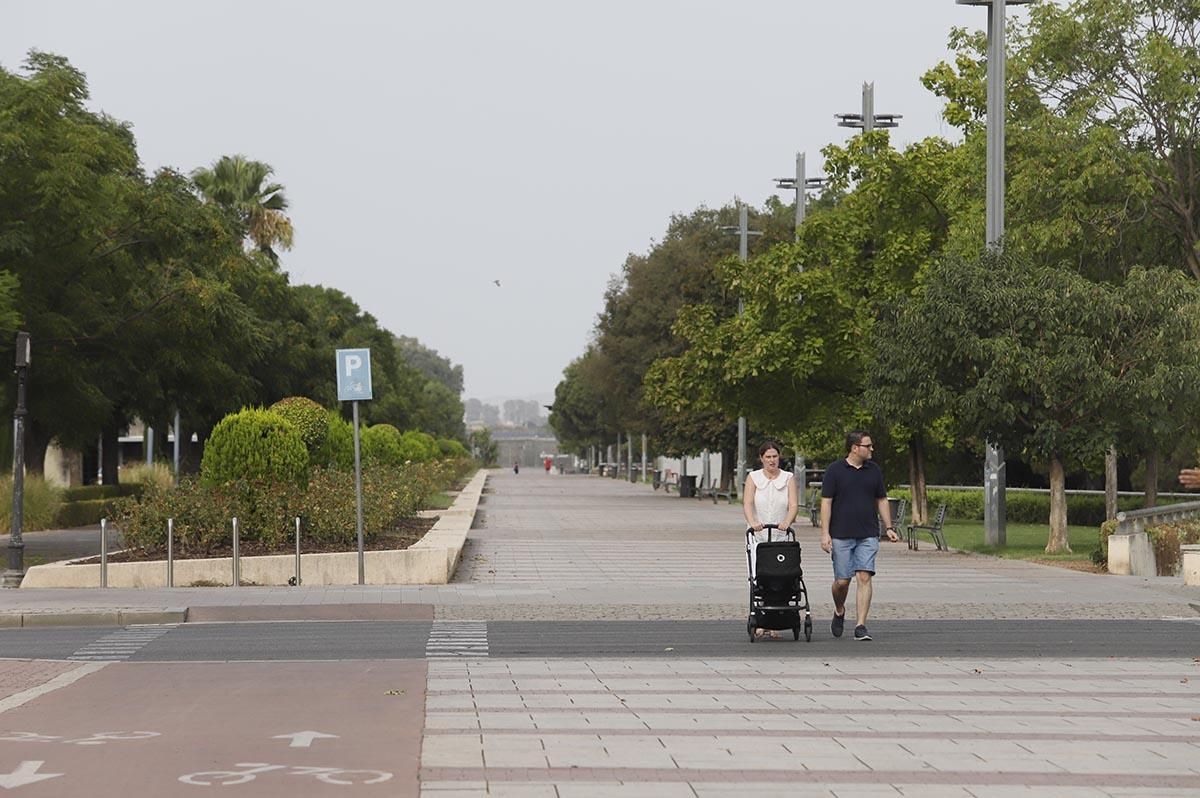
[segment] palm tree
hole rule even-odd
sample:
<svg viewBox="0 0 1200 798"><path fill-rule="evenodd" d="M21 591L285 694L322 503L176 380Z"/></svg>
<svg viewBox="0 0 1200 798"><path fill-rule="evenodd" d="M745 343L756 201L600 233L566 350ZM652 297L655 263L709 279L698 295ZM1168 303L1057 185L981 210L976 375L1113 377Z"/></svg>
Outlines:
<svg viewBox="0 0 1200 798"><path fill-rule="evenodd" d="M240 219L253 246L273 258L277 257L274 248L290 249L293 241L293 229L290 218L283 212L288 206L281 184L266 182L274 170L266 163L247 159L241 155L221 157L211 168L200 168L193 171L192 180L206 200L232 210Z"/></svg>

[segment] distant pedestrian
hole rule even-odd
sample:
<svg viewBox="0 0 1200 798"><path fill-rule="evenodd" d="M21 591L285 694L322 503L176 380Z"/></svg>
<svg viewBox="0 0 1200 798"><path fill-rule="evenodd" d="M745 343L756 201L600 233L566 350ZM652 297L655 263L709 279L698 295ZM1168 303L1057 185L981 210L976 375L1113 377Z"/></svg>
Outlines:
<svg viewBox="0 0 1200 798"><path fill-rule="evenodd" d="M546 456L543 463L546 474L550 474L553 462L552 458Z"/></svg>
<svg viewBox="0 0 1200 798"><path fill-rule="evenodd" d="M514 460L513 465L513 473L515 474L519 474L519 462Z"/></svg>
<svg viewBox="0 0 1200 798"><path fill-rule="evenodd" d="M851 431L846 437L847 457L831 464L824 473L821 497L821 547L832 556L834 575L832 593L835 609L830 629L835 637L842 637L845 617L845 606L851 579L857 580L855 641L872 640L866 626L872 595L872 581L879 544L877 513L883 520L889 541L896 542L898 537L892 523L882 470L872 461L874 446L869 432Z"/></svg>

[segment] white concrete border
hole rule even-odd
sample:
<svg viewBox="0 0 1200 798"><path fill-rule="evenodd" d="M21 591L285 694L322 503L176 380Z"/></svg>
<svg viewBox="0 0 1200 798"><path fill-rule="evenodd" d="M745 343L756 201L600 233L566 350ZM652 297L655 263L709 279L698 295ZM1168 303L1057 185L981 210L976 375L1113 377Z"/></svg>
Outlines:
<svg viewBox="0 0 1200 798"><path fill-rule="evenodd" d="M445 584L453 577L486 481L487 471L481 468L459 494L450 508L438 513L439 519L421 539L407 550L365 551L365 581L373 585ZM100 564L71 564L74 560L35 566L28 570L21 584L22 588L80 587L93 588L100 586ZM358 582L357 552L301 555L301 577L304 585L352 585ZM286 585L295 572L295 555L288 554L240 558L241 581L257 585ZM108 563L108 586L114 588L157 588L166 586L166 561ZM200 582L228 585L232 583L232 558L176 560L174 564L174 584L184 588Z"/></svg>

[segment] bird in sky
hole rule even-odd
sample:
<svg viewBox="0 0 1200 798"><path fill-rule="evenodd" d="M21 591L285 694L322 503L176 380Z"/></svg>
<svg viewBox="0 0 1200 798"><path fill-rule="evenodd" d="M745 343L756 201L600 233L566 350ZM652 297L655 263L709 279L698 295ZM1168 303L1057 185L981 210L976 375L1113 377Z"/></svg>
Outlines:
<svg viewBox="0 0 1200 798"><path fill-rule="evenodd" d="M497 279L492 282L498 287L502 286L500 280Z"/></svg>

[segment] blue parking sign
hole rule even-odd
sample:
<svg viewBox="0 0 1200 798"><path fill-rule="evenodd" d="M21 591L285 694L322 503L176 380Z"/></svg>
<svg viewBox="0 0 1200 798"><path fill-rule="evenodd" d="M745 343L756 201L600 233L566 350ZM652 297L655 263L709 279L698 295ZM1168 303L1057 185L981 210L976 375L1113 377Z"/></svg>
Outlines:
<svg viewBox="0 0 1200 798"><path fill-rule="evenodd" d="M372 390L370 356L370 349L336 349L337 379L338 401L372 400Z"/></svg>

